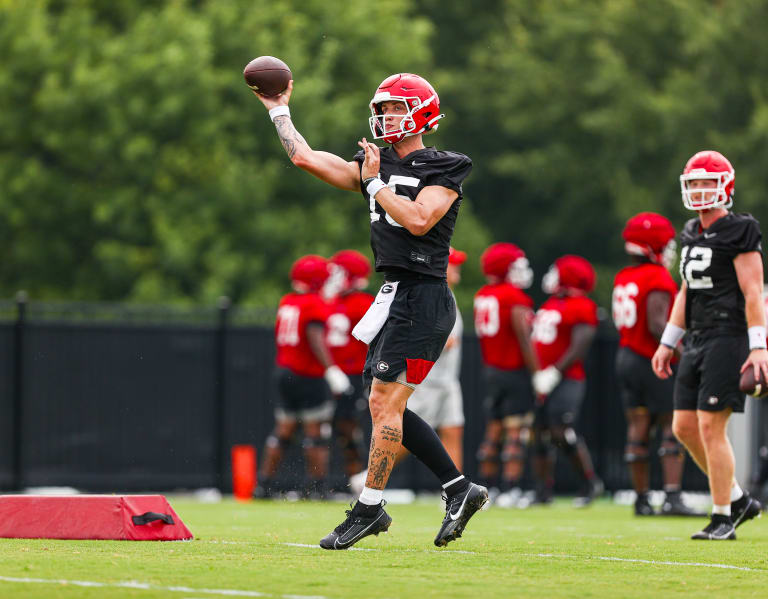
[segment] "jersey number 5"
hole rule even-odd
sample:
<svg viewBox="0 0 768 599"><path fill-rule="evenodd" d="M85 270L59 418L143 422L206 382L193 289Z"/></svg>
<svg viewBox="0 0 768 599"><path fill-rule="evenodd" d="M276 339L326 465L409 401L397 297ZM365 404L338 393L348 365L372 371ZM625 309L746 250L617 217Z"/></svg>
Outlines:
<svg viewBox="0 0 768 599"><path fill-rule="evenodd" d="M396 185L400 185L412 187L418 187L420 181L418 178L399 175L391 175L387 184L387 186L392 192L396 194ZM380 220L380 214L376 210L376 202L374 198L370 197L369 202L371 223ZM391 225L397 227L403 227L393 219L384 210L384 215L387 222ZM401 195L398 195L398 197L411 201L409 197Z"/></svg>

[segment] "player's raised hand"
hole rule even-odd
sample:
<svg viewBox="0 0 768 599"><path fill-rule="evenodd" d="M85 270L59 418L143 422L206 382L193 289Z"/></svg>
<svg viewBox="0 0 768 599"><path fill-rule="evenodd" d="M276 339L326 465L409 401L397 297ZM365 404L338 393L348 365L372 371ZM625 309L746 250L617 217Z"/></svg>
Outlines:
<svg viewBox="0 0 768 599"><path fill-rule="evenodd" d="M265 96L253 90L254 95L261 101L268 110L283 105L288 106L293 87L293 80L290 80L285 90L281 93L275 96Z"/></svg>
<svg viewBox="0 0 768 599"><path fill-rule="evenodd" d="M377 177L380 169L380 158L379 149L374 143L367 142L366 138L361 138L363 139L357 143L365 152L365 157L361 171L361 176L363 180L372 177Z"/></svg>

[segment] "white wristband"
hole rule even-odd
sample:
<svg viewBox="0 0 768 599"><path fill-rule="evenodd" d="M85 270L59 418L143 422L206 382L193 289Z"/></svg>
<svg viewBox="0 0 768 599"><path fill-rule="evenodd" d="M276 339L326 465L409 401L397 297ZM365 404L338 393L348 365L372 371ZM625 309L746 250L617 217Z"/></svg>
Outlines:
<svg viewBox="0 0 768 599"><path fill-rule="evenodd" d="M275 118L279 116L288 116L290 119L290 111L288 105L281 105L273 108L269 110L270 119L274 122Z"/></svg>
<svg viewBox="0 0 768 599"><path fill-rule="evenodd" d="M673 349L675 348L685 334L686 330L668 322L665 327L660 340L661 344Z"/></svg>
<svg viewBox="0 0 768 599"><path fill-rule="evenodd" d="M388 186L379 178L375 178L369 182L366 188L368 195L373 199L379 191Z"/></svg>
<svg viewBox="0 0 768 599"><path fill-rule="evenodd" d="M766 326L753 326L748 328L749 348L750 350L757 349L766 349Z"/></svg>

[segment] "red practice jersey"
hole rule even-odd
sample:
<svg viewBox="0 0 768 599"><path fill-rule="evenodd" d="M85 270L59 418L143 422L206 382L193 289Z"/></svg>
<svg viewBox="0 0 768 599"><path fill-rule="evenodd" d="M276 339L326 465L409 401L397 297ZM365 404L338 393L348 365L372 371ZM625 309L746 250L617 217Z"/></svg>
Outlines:
<svg viewBox="0 0 768 599"><path fill-rule="evenodd" d="M647 316L647 297L653 291L661 291L670 294L670 300L667 319L671 311L674 298L678 288L668 271L661 264L645 263L626 267L615 276L612 298L612 309L613 319L620 335L620 345L627 347L636 353L649 359L653 357L659 342L649 331Z"/></svg>
<svg viewBox="0 0 768 599"><path fill-rule="evenodd" d="M314 322L325 326L329 310L328 306L318 293L308 293L304 294L290 293L282 298L278 307L275 333L277 352L277 364L282 367L302 376L319 377L323 376L325 369L311 350L306 333L307 325Z"/></svg>
<svg viewBox="0 0 768 599"><path fill-rule="evenodd" d="M338 296L331 308L331 313L328 319L326 341L334 361L347 375L359 375L363 372L368 346L351 335L352 330L374 301L374 296L361 291L354 291L350 293Z"/></svg>
<svg viewBox="0 0 768 599"><path fill-rule="evenodd" d="M582 325L598 326L597 307L594 301L585 296L550 296L539 309L535 315L532 339L542 369L554 364L565 354L571 343L572 331L575 326ZM577 360L562 374L566 378L581 380L586 378L582 360Z"/></svg>
<svg viewBox="0 0 768 599"><path fill-rule="evenodd" d="M483 358L486 364L502 370L516 370L525 367L523 358L512 321L512 309L518 305L530 309L533 305L532 299L517 287L509 283L487 284L477 292L474 299L474 308L475 330L480 342Z"/></svg>

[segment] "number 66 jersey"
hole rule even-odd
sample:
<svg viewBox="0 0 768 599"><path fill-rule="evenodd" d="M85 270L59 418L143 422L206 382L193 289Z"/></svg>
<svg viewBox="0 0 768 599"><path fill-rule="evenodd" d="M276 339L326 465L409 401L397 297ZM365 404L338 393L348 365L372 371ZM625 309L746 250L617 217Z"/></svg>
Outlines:
<svg viewBox="0 0 768 599"><path fill-rule="evenodd" d="M677 285L664 265L647 262L625 267L615 275L612 299L612 316L620 336L619 344L648 359L652 358L658 345L658 339L654 337L649 328L647 316L647 300L650 293L654 291L668 292L670 296L669 308L670 312L677 289Z"/></svg>
<svg viewBox="0 0 768 599"><path fill-rule="evenodd" d="M681 246L680 274L687 284L685 321L687 330L708 330L714 333L746 333L745 300L739 285L733 261L738 254L754 251L762 252L759 222L747 213L729 213L716 221L706 230L702 229L698 218L689 219L681 234Z"/></svg>

